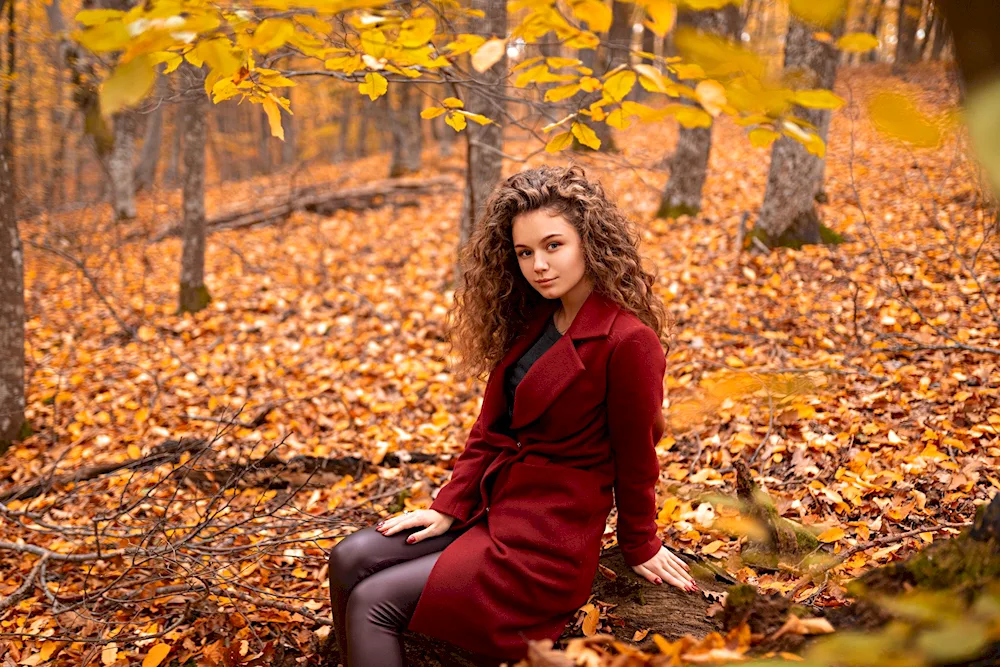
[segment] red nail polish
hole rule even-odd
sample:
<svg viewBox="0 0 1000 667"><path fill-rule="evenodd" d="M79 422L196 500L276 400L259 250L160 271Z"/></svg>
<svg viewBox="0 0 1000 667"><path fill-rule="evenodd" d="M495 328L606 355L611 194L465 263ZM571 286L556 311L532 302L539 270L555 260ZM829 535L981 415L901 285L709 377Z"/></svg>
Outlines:
<svg viewBox="0 0 1000 667"><path fill-rule="evenodd" d="M412 544L414 540L413 541L412 535L410 538L409 536L406 540L407 543Z"/></svg>
<svg viewBox="0 0 1000 667"><path fill-rule="evenodd" d="M662 579L658 577L655 580L656 583L658 584L662 584Z"/></svg>

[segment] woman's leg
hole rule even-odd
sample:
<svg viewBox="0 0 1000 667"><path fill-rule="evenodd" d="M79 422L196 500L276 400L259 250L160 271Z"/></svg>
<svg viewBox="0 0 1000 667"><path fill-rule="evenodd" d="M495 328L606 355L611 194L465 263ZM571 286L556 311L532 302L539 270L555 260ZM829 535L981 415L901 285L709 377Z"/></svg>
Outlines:
<svg viewBox="0 0 1000 667"><path fill-rule="evenodd" d="M386 568L440 551L457 538L464 531L449 531L442 535L424 539L414 544L407 544L405 540L409 535L422 529L418 528L403 530L388 536L381 534L371 525L347 536L331 549L329 559L329 580L336 642L344 665L348 664L347 612L349 596L354 587L363 579Z"/></svg>
<svg viewBox="0 0 1000 667"><path fill-rule="evenodd" d="M402 636L415 609L421 593L440 552L435 552L388 568L366 578L356 586L349 596L347 618L348 643L350 647L349 661L345 667L403 667L403 650Z"/></svg>

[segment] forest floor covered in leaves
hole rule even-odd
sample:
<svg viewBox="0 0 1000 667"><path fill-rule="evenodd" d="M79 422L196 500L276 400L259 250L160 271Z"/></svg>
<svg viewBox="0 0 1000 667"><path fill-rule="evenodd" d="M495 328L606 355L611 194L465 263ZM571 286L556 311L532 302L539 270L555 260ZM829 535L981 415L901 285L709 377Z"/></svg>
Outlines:
<svg viewBox="0 0 1000 667"><path fill-rule="evenodd" d="M103 664L144 655L151 645L169 644L178 658L221 651L223 637L248 640L248 655L259 651L258 641L281 635L308 653L330 629L325 553L339 538L396 510L427 507L431 492L448 478L448 454L459 454L478 410L483 383L449 375L445 331L461 201L461 159L441 159L430 145L420 177L454 176L457 190L419 198L418 205L340 212L327 218L298 212L279 225L210 234L205 265L211 305L197 315L176 315L180 241L147 242L180 216L180 191L158 191L140 198L138 219L116 225L103 205L23 222L26 242L28 418L35 434L0 460L0 492L84 467L143 458L167 441L191 437L209 441L211 470L265 457L360 457L356 470L291 474L273 467L249 471L210 518L225 528L200 531L197 544L243 545L214 559L176 544L169 566L121 558L47 565L47 584L0 614L0 631L47 637L52 663L77 664L92 646L61 643L71 636L150 635L140 649L121 641ZM733 459L747 459L784 516L819 527L831 555L910 530L913 535L852 553L823 583L800 587L795 598L831 607L846 601L845 581L958 531L937 526L965 521L1000 488L1000 248L983 202L965 142L949 134L935 150L897 146L875 130L864 109L865 97L885 88L911 94L928 117L946 112L955 101L951 84L940 67L919 67L903 82L879 66L842 70L836 90L850 104L833 114L820 219L849 240L843 245L759 253L736 246L742 216L752 221L764 195L769 152L751 147L742 128L723 120L716 126L703 212L675 220L653 219L667 175L659 166L676 141L677 127L662 124L617 134L623 153L607 158L578 155L643 230L643 251L674 321L664 407L672 426L660 444L662 536L668 544L707 556L762 591L790 592L799 578L795 572L765 572L741 565L731 510L703 502L705 493L734 493ZM212 473L170 477L189 454L157 467L124 469L8 504L0 524L0 597L13 593L39 560L13 547L26 544L66 554L130 547L155 549L183 541L190 525L205 521ZM98 596L85 606L73 603L121 574L122 591L211 579L209 602L222 616L182 624L157 637L191 595L133 607ZM295 185L361 186L387 170L385 155L346 165L308 165L295 175ZM210 187L209 215L290 190L289 173ZM377 465L400 451L430 455L418 462ZM505 151L524 156L538 147L514 138ZM26 642L20 655L34 655L42 642ZM529 165L555 159L542 152Z"/></svg>

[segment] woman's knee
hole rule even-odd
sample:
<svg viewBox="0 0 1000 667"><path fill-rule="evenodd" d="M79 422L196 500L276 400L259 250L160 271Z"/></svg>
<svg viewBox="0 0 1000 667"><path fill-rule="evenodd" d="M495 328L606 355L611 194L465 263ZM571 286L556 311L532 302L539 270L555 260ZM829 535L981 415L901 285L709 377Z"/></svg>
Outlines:
<svg viewBox="0 0 1000 667"><path fill-rule="evenodd" d="M400 610L393 600L393 591L386 589L387 581L377 577L372 577L362 581L354 587L348 599L347 606L348 627L361 628L369 625L373 625L392 630L399 630L406 620L405 616Z"/></svg>
<svg viewBox="0 0 1000 667"><path fill-rule="evenodd" d="M374 527L370 526L349 535L343 539L330 550L329 557L329 572L331 580L338 582L342 585L351 586L369 570L379 562L381 547L385 546L385 536L378 532Z"/></svg>

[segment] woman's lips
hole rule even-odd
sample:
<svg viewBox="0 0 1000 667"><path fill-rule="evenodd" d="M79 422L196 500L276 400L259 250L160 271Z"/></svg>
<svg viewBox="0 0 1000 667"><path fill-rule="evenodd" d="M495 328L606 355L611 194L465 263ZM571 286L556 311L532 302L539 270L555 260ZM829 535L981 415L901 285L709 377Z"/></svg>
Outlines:
<svg viewBox="0 0 1000 667"><path fill-rule="evenodd" d="M536 281L537 285L544 286L550 284L554 282L555 278L551 278L544 281Z"/></svg>

